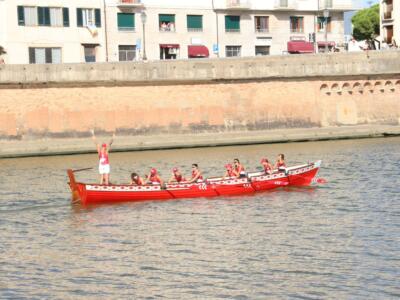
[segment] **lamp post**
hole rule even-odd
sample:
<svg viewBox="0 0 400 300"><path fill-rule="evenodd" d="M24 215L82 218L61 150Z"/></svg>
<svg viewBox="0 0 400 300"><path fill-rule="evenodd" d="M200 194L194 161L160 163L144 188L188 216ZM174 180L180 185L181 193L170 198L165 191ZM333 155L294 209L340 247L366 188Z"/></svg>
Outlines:
<svg viewBox="0 0 400 300"><path fill-rule="evenodd" d="M325 53L328 53L328 46L327 35L328 19L329 15L329 11L326 7L323 11L323 13L325 24Z"/></svg>
<svg viewBox="0 0 400 300"><path fill-rule="evenodd" d="M143 55L142 59L145 60L147 60L146 54L146 50L145 35L145 25L147 20L147 16L145 12L143 11L141 14L141 18L143 30Z"/></svg>

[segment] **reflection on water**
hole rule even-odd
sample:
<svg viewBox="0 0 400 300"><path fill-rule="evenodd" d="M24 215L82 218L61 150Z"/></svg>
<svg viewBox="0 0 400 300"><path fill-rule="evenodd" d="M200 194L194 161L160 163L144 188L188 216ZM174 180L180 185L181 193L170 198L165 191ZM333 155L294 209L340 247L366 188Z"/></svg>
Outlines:
<svg viewBox="0 0 400 300"><path fill-rule="evenodd" d="M290 164L323 159L321 175L328 180L328 184L315 188L300 188L280 189L251 196L159 202L129 203L84 207L70 204L66 168L95 167L93 171L78 173L79 180L90 182L98 180L96 171L96 154L88 155L0 160L1 171L0 182L0 298L131 298L208 299L323 298L394 298L400 296L398 281L400 270L400 202L400 138L366 140L247 146L125 153L112 153L111 158L113 182L129 182L129 173L134 170L144 174L153 166L159 169L164 178L168 178L173 167L178 165L189 174L191 162L198 162L206 175L221 175L226 162L237 156L249 170L255 169L261 157L267 156L272 159L280 152L285 153Z"/></svg>

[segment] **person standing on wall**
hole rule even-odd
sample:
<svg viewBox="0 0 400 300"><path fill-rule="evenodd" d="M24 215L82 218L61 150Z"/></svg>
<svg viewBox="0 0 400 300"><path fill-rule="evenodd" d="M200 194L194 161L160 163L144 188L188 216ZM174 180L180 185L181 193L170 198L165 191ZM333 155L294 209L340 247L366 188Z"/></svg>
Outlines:
<svg viewBox="0 0 400 300"><path fill-rule="evenodd" d="M112 137L108 145L104 142L101 146L97 141L97 140L95 136L94 130L91 131L93 140L96 146L99 157L99 168L100 180L100 184L103 184L108 185L109 183L110 166L109 159L109 151L111 150L111 146L115 137L115 133L113 133Z"/></svg>

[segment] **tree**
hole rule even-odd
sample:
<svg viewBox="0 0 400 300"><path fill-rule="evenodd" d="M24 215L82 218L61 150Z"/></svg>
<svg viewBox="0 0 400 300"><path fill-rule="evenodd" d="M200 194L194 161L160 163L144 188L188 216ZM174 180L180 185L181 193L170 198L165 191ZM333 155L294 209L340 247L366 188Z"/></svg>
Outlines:
<svg viewBox="0 0 400 300"><path fill-rule="evenodd" d="M376 4L368 8L359 11L352 17L353 31L353 37L357 40L366 40L371 42L373 40L379 35L380 29L379 6L379 4Z"/></svg>

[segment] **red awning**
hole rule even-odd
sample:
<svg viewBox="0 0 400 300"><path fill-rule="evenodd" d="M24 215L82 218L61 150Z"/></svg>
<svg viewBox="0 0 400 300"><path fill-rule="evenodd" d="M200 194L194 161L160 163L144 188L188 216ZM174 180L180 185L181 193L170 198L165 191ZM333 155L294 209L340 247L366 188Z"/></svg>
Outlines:
<svg viewBox="0 0 400 300"><path fill-rule="evenodd" d="M179 48L179 44L160 44L160 48Z"/></svg>
<svg viewBox="0 0 400 300"><path fill-rule="evenodd" d="M291 53L314 53L314 47L313 43L304 41L289 41L287 44L288 52Z"/></svg>
<svg viewBox="0 0 400 300"><path fill-rule="evenodd" d="M329 47L333 47L335 46L335 42L331 41L326 42L324 41L319 41L317 42L318 46L325 46L327 43Z"/></svg>
<svg viewBox="0 0 400 300"><path fill-rule="evenodd" d="M188 56L189 58L202 57L209 57L209 51L207 47L202 45L189 45L188 48Z"/></svg>

